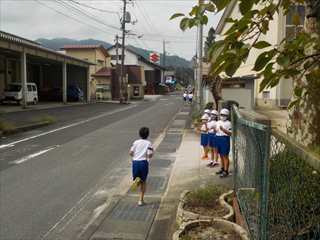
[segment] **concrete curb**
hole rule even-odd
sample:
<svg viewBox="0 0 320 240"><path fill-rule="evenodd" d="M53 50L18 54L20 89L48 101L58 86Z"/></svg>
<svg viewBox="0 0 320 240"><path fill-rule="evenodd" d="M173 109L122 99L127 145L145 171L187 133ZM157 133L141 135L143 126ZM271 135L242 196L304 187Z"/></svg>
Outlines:
<svg viewBox="0 0 320 240"><path fill-rule="evenodd" d="M53 124L54 123L46 121L42 121L40 122L29 124L23 125L10 130L11 131L0 131L0 137L5 136L6 136L18 133L23 132L29 131L35 129Z"/></svg>
<svg viewBox="0 0 320 240"><path fill-rule="evenodd" d="M186 195L190 193L192 191L185 190L181 195L177 211L176 220L176 221L179 226L191 221L200 220L211 220L220 219L220 218L218 218L213 217L199 214L188 211L184 209L185 199L186 199ZM231 194L233 194L233 190L223 194L219 197L219 204L227 210L228 210L228 214L224 215L226 216L221 217L221 219L230 220L234 219L234 211L232 207L225 200L225 198Z"/></svg>
<svg viewBox="0 0 320 240"><path fill-rule="evenodd" d="M209 226L214 224L221 227L229 229L235 232L240 236L241 240L249 240L249 238L247 232L240 226L236 224L223 219L214 219L212 220L197 220L185 223L181 225L180 229L173 234L172 240L179 240L182 235L187 231L191 229L200 225L202 226L205 225Z"/></svg>

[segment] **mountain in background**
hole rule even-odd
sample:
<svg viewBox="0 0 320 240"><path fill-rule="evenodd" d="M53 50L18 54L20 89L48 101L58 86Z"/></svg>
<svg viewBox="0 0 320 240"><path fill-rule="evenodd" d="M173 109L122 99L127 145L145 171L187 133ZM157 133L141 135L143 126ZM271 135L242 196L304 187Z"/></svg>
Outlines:
<svg viewBox="0 0 320 240"><path fill-rule="evenodd" d="M41 38L36 40L36 42L38 42L44 46L51 49L55 50L59 50L65 45L102 45L106 48L108 48L113 45L109 43L102 41L93 39L77 40L65 38L59 38L49 39ZM175 67L186 67L191 68L191 61L189 61L185 59L175 55L173 56L166 56L166 66ZM149 54L155 51L152 51L140 48L130 45L130 46L133 50L147 59L149 59ZM161 60L163 56L161 53Z"/></svg>
<svg viewBox="0 0 320 240"><path fill-rule="evenodd" d="M191 62L185 59L175 55L173 56L166 56L166 67L170 67L176 70L176 77L178 81L183 85L187 85L193 81L193 71ZM112 46L110 43L98 40L93 39L77 40L65 38L58 38L50 39L40 38L35 41L38 42L45 47L55 50L61 50L62 47L66 45L103 45L106 49ZM149 54L154 51L144 49L140 48L130 45L129 47L139 54L143 56L144 58L149 59ZM162 60L164 55L160 54Z"/></svg>

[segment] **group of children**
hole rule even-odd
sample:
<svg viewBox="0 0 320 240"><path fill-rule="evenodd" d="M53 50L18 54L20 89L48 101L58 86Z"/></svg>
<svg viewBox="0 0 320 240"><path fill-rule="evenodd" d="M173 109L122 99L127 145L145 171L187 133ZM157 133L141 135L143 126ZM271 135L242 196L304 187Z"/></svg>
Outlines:
<svg viewBox="0 0 320 240"><path fill-rule="evenodd" d="M209 109L205 109L203 114L201 118L201 145L203 148L203 153L202 160L209 160L209 153L211 153L211 159L207 167L215 167L219 165L218 159L220 156L221 169L215 173L220 175L221 178L229 176L229 159L230 145L231 127L232 129L231 123L228 119L230 114L228 109L223 108L220 112L214 110L210 111Z"/></svg>
<svg viewBox="0 0 320 240"><path fill-rule="evenodd" d="M193 92L191 91L188 92L186 89L183 94L183 99L185 103L189 103L191 104L193 100Z"/></svg>
<svg viewBox="0 0 320 240"><path fill-rule="evenodd" d="M229 157L230 147L231 123L228 119L229 115L229 109L222 109L219 114L219 111L206 109L201 119L202 123L201 128L201 144L204 154L201 159L209 160L209 152L211 152L211 160L207 166L212 167L219 165L218 159L220 156L221 164L221 169L216 173L223 177L227 177L229 174ZM136 140L131 147L129 153L132 158L132 173L134 182L133 187L137 187L140 186L140 197L138 203L139 206L144 205L144 194L146 190L146 182L149 170L149 161L153 155L153 150L152 143L148 140L149 134L149 129L146 127L142 127L139 131L140 139Z"/></svg>

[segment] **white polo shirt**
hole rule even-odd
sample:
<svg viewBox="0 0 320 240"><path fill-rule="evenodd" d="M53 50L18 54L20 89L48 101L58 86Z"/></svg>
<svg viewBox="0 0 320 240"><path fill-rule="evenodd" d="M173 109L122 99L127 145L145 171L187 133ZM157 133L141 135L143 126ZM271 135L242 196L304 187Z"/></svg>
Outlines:
<svg viewBox="0 0 320 240"><path fill-rule="evenodd" d="M215 133L217 125L217 121L213 120L209 121L207 124L208 132L211 133Z"/></svg>
<svg viewBox="0 0 320 240"><path fill-rule="evenodd" d="M221 130L220 127L221 126L225 129L229 131L233 130L232 129L232 126L230 121L226 120L227 121L223 121L219 120L216 125L216 136L229 136Z"/></svg>
<svg viewBox="0 0 320 240"><path fill-rule="evenodd" d="M148 156L147 155L153 154L153 147L150 141L143 139L139 139L134 142L130 150L133 154L132 160L135 161L139 161L148 160Z"/></svg>

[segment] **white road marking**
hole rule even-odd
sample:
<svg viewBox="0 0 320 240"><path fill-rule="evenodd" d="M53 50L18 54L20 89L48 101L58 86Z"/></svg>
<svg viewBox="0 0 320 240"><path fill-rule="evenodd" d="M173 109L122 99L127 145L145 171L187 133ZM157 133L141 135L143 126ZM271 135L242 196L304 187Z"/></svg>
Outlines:
<svg viewBox="0 0 320 240"><path fill-rule="evenodd" d="M56 132L69 128L86 123L103 117L114 114L120 112L136 107L136 105L134 105L121 109L117 110L106 113L84 120L68 125L52 130L26 138L16 141L6 144L0 145L0 149L8 148L9 147L13 147L17 144L19 143L28 141L36 138L50 134Z"/></svg>
<svg viewBox="0 0 320 240"><path fill-rule="evenodd" d="M17 160L10 162L10 164L15 164L17 165L25 162L29 160L44 154L60 146L58 145L51 147L40 151L29 155Z"/></svg>

